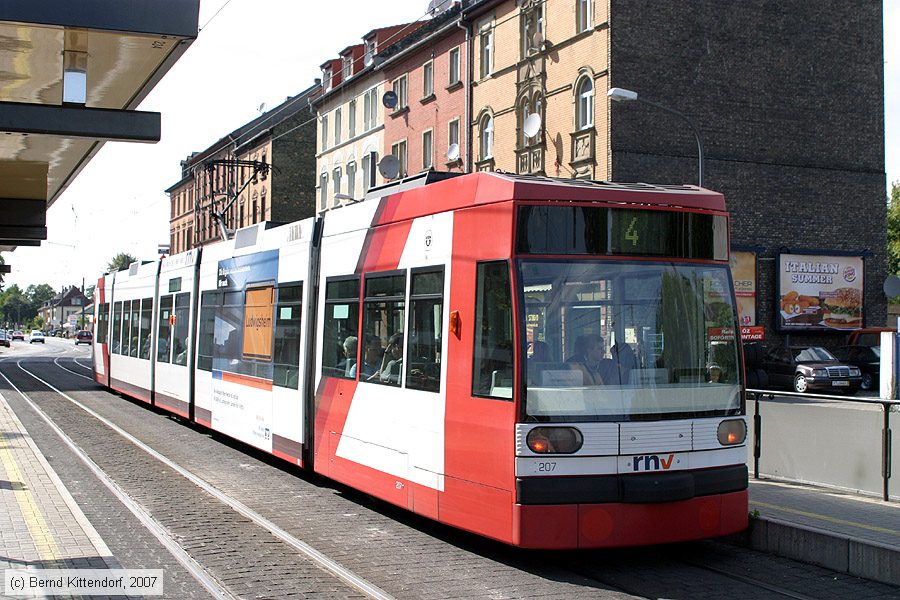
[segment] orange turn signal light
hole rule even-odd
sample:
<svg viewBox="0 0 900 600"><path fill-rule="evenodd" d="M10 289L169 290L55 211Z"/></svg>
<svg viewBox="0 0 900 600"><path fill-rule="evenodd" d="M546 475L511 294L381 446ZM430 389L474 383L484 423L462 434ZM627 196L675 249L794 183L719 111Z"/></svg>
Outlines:
<svg viewBox="0 0 900 600"><path fill-rule="evenodd" d="M737 445L743 443L746 438L747 433L746 422L742 419L729 419L721 422L718 427L717 434L718 440L723 446Z"/></svg>
<svg viewBox="0 0 900 600"><path fill-rule="evenodd" d="M449 318L449 329L451 333L458 339L460 339L461 333L461 324L460 315L458 310L450 311Z"/></svg>
<svg viewBox="0 0 900 600"><path fill-rule="evenodd" d="M528 432L526 439L527 446L533 453L544 454L552 453L561 454L571 454L576 452L583 446L583 435L579 430L573 427L537 427Z"/></svg>

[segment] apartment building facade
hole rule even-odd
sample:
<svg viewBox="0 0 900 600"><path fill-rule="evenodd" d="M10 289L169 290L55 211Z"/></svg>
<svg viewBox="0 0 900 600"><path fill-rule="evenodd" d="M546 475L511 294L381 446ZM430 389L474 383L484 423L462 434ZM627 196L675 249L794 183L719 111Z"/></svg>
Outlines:
<svg viewBox="0 0 900 600"><path fill-rule="evenodd" d="M170 230L170 252L175 254L194 247L216 242L237 229L264 221L288 222L314 215L316 118L309 105L320 92L320 86L316 84L225 136L201 152L194 153L181 162L182 178L167 190L171 203Z"/></svg>
<svg viewBox="0 0 900 600"><path fill-rule="evenodd" d="M361 44L351 46L341 52L339 58L331 59L322 64L322 94L313 104L317 112L317 142L315 155L317 180L315 186L318 214L362 198L369 187L383 183L384 179L378 171L378 162L383 156L385 113L382 97L385 91L384 72L377 68L381 60L379 53L403 37L421 27L420 22L375 29L363 36Z"/></svg>

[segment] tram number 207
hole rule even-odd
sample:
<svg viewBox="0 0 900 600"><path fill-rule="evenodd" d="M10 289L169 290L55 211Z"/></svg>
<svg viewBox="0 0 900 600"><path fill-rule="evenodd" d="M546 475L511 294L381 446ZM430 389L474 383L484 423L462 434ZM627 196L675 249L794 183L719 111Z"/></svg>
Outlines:
<svg viewBox="0 0 900 600"><path fill-rule="evenodd" d="M551 472L555 471L557 464L556 462L541 462L537 463L538 471L541 472Z"/></svg>

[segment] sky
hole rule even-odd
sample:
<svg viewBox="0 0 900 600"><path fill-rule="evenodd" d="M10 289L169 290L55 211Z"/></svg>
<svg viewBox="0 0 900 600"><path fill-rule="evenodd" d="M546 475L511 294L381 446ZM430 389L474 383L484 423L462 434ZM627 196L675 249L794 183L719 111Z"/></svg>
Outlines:
<svg viewBox="0 0 900 600"><path fill-rule="evenodd" d="M325 3L294 0L201 0L199 23L201 29L195 42L141 104L139 110L162 112L162 137L158 144L107 143L47 212L48 240L39 248L22 248L2 255L13 271L5 277L5 285L51 284L57 290L73 285L94 284L110 260L121 251L146 260L157 259L157 246L168 243L170 204L164 190L180 180L180 161L195 151L201 151L231 131L259 116L258 107L264 102L269 109L310 86L321 75L319 66L375 28L421 19L427 10L428 0L334 0ZM900 179L900 0L884 0L886 160L887 183Z"/></svg>

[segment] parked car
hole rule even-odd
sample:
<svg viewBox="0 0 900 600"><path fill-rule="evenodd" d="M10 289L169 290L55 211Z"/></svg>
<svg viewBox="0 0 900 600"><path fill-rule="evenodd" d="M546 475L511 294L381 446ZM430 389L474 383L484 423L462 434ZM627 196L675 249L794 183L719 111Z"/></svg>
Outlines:
<svg viewBox="0 0 900 600"><path fill-rule="evenodd" d="M9 348L11 345L10 341L10 337L6 330L0 330L0 346L3 346Z"/></svg>
<svg viewBox="0 0 900 600"><path fill-rule="evenodd" d="M816 390L854 394L860 388L862 378L860 368L839 362L831 352L821 347L804 347L783 346L770 349L764 361L764 368L767 373L770 385L788 387L799 393Z"/></svg>
<svg viewBox="0 0 900 600"><path fill-rule="evenodd" d="M17 340L24 341L25 337L23 332L19 330L14 330L12 334L11 338L13 341Z"/></svg>
<svg viewBox="0 0 900 600"><path fill-rule="evenodd" d="M896 329L888 327L872 327L857 330L850 333L847 341L847 345L852 346L866 346L871 347L880 346L881 342L881 332L896 332Z"/></svg>
<svg viewBox="0 0 900 600"><path fill-rule="evenodd" d="M40 342L41 343L45 343L44 333L40 330L32 330L30 336L30 343Z"/></svg>
<svg viewBox="0 0 900 600"><path fill-rule="evenodd" d="M92 344L92 338L93 340L92 332L85 330L80 330L75 335L75 345L82 343L90 345Z"/></svg>
<svg viewBox="0 0 900 600"><path fill-rule="evenodd" d="M873 390L879 386L881 360L880 353L881 349L880 346L871 346L860 345L856 346L844 346L837 349L834 352L835 357L842 363L858 367L861 372L861 379L860 388L865 391Z"/></svg>

